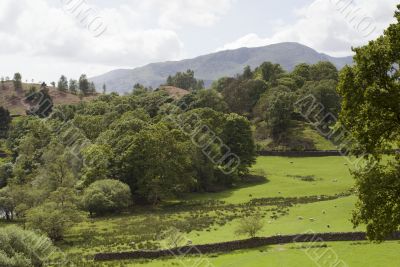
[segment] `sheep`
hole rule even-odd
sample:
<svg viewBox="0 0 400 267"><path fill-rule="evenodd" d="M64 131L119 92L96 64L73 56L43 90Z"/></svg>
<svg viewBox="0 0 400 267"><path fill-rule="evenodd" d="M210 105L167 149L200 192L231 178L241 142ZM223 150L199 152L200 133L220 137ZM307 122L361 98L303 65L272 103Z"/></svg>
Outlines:
<svg viewBox="0 0 400 267"><path fill-rule="evenodd" d="M324 210L321 212L324 214L326 214L326 211Z"/></svg>
<svg viewBox="0 0 400 267"><path fill-rule="evenodd" d="M301 216L296 217L299 219L297 220L301 220L305 219Z"/></svg>
<svg viewBox="0 0 400 267"><path fill-rule="evenodd" d="M308 219L312 222L314 222L316 220L313 218Z"/></svg>

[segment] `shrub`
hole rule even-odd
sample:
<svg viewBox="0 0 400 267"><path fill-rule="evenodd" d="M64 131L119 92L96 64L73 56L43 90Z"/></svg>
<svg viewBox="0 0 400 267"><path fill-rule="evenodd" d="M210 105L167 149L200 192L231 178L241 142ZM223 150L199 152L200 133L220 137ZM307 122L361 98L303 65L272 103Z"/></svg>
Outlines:
<svg viewBox="0 0 400 267"><path fill-rule="evenodd" d="M261 231L264 225L264 224L260 215L253 215L255 216L246 217L240 220L239 225L235 233L238 235L247 235L252 238L256 237L257 233Z"/></svg>
<svg viewBox="0 0 400 267"><path fill-rule="evenodd" d="M83 208L91 214L101 215L107 213L112 213L119 212L124 209L131 205L131 192L129 186L121 182L116 180L107 179L94 182L85 190L83 195L82 202Z"/></svg>
<svg viewBox="0 0 400 267"><path fill-rule="evenodd" d="M0 228L0 266L15 267L30 267L32 266L37 267L44 266L44 261L47 260L50 255L54 250L52 242L46 237L42 236L30 231L24 230L16 226L9 226L4 228Z"/></svg>

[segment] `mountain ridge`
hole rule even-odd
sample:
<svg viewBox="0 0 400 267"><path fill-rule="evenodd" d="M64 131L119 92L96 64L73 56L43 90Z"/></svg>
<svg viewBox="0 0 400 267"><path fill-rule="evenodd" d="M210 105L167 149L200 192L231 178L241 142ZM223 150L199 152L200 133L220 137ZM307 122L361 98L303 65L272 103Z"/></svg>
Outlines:
<svg viewBox="0 0 400 267"><path fill-rule="evenodd" d="M140 83L146 86L157 87L164 83L169 75L173 75L177 72L181 72L190 69L194 70L196 78L204 80L206 85L210 85L216 79L226 76L233 76L242 71L244 67L248 65L254 68L266 61L280 64L285 70L290 71L298 64L303 63L314 64L320 61L330 61L339 69L343 68L346 64L352 64L352 57L333 57L323 53L320 53L310 47L294 42L286 42L261 47L247 48L245 47L237 49L220 51L198 57L176 61L168 61L156 63L151 63L144 66L132 69L117 69L89 79L94 82L97 88L101 88L105 83L109 91L116 91L122 93L130 91L135 83Z"/></svg>

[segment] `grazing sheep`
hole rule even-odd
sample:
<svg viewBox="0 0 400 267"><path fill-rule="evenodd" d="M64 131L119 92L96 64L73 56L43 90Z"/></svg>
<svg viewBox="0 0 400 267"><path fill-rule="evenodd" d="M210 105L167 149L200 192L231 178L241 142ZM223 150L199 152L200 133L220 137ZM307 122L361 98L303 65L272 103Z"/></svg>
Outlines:
<svg viewBox="0 0 400 267"><path fill-rule="evenodd" d="M334 179L333 182L336 183L339 181L336 179Z"/></svg>
<svg viewBox="0 0 400 267"><path fill-rule="evenodd" d="M314 222L316 220L313 218L308 219L312 222Z"/></svg>
<svg viewBox="0 0 400 267"><path fill-rule="evenodd" d="M297 220L301 220L305 219L301 216L296 217L299 219Z"/></svg>

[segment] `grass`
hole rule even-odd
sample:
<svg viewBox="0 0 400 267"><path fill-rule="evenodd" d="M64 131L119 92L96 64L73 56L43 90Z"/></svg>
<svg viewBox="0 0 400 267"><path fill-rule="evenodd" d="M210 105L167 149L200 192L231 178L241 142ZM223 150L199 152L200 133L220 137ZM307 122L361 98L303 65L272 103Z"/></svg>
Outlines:
<svg viewBox="0 0 400 267"><path fill-rule="evenodd" d="M295 158L273 157L258 157L256 164L252 168L254 173L265 172L267 176L268 182L252 186L247 186L218 193L198 194L192 194L188 196L187 200L210 200L208 199L220 200L235 204L241 203L245 203L255 198L276 197L294 197L320 195L333 195L345 192L352 188L354 182L347 167L348 161L342 157ZM313 182L306 182L299 179L294 179L290 176L314 176L317 181Z"/></svg>
<svg viewBox="0 0 400 267"><path fill-rule="evenodd" d="M137 266L142 267L181 266L194 266L199 257L157 260L151 261L137 261L94 263L91 259L94 254L100 252L116 252L145 249L165 248L162 241L156 239L159 228L173 226L179 228L187 239L191 240L194 245L227 241L245 238L234 234L240 218L258 212L264 216L265 226L259 236L269 236L279 234L299 234L311 231L316 232L343 232L354 231L350 219L357 198L353 195L337 197L325 201L317 200L307 204L263 205L256 205L250 200L274 197L283 197L287 199L291 197L318 196L324 195L333 196L350 190L354 183L349 171L346 159L339 157L305 158L259 157L252 170L255 174L266 173L268 182L245 186L213 194L192 194L187 196L184 202L175 206L156 208L138 208L130 214L104 218L88 219L69 230L64 242L58 244L64 252L80 266ZM273 246L225 254L204 256L215 266L275 266L331 266L320 262L316 264L299 245L290 244L281 246ZM363 267L368 266L399 266L398 261L399 242L388 242L381 244L341 242L327 243L328 248L309 248L308 253L316 253L322 249L333 251L349 266ZM312 177L314 181L299 179L302 177ZM365 227L359 227L355 231L363 231Z"/></svg>
<svg viewBox="0 0 400 267"><path fill-rule="evenodd" d="M366 242L360 242L356 243L350 242L332 242L327 244L327 247L303 248L304 244L292 244L277 246L264 247L256 249L244 251L239 251L228 254L198 257L189 257L176 259L148 261L144 263L136 262L122 262L123 266L138 266L155 267L178 266L193 266L204 267L208 266L229 267L240 267L244 266L249 267L288 267L323 266L336 266L340 267L344 266L355 267L393 267L400 266L398 259L398 253L400 246L400 242L389 242L382 244L373 244ZM107 265L110 266L118 266L116 265ZM339 262L343 263L339 265ZM333 264L338 263L338 265Z"/></svg>
<svg viewBox="0 0 400 267"><path fill-rule="evenodd" d="M292 124L290 128L286 137L279 142L275 142L271 139L259 140L256 142L261 150L333 150L337 149L333 143L329 140L323 137L313 126L303 122L296 121L292 121Z"/></svg>

